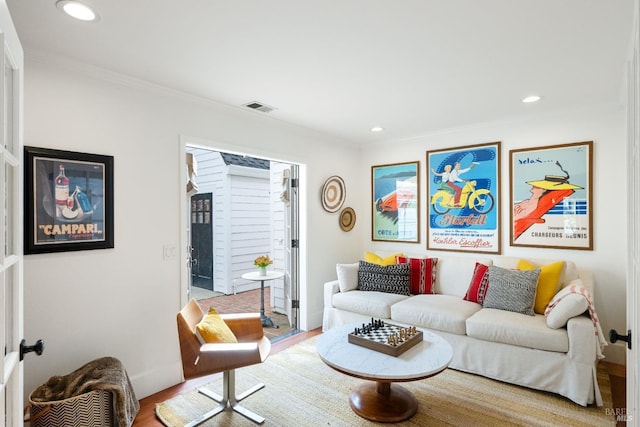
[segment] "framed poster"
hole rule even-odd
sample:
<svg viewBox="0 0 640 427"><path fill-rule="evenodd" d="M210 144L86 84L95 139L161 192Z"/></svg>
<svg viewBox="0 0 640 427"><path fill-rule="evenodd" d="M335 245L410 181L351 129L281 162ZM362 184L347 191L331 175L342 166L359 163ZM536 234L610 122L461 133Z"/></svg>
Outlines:
<svg viewBox="0 0 640 427"><path fill-rule="evenodd" d="M593 250L592 185L592 161L593 141L534 148L510 150L510 181L511 225L510 242L511 246L519 246Z"/></svg>
<svg viewBox="0 0 640 427"><path fill-rule="evenodd" d="M372 241L391 241L419 243L420 235L419 220L420 216L419 199L419 162L401 163L375 166L371 166L372 203Z"/></svg>
<svg viewBox="0 0 640 427"><path fill-rule="evenodd" d="M492 143L429 151L426 152L428 209L427 220L428 229L427 238L427 248L435 250L476 252L501 254L500 215L500 141Z"/></svg>
<svg viewBox="0 0 640 427"><path fill-rule="evenodd" d="M31 147L24 147L25 169L25 226L24 253L29 254L109 248L114 248L113 187L113 157L109 156Z"/></svg>

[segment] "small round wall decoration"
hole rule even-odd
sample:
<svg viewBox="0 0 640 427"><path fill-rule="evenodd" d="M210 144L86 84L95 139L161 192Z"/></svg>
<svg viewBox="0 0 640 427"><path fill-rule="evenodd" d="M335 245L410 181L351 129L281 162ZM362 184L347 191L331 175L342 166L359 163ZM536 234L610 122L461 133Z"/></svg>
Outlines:
<svg viewBox="0 0 640 427"><path fill-rule="evenodd" d="M351 207L347 207L341 212L339 221L340 227L343 231L347 232L351 230L354 226L356 221L356 216L355 212Z"/></svg>
<svg viewBox="0 0 640 427"><path fill-rule="evenodd" d="M341 208L344 202L346 193L345 186L343 179L338 176L332 176L325 181L322 189L321 198L322 204L324 209L329 212L336 212Z"/></svg>

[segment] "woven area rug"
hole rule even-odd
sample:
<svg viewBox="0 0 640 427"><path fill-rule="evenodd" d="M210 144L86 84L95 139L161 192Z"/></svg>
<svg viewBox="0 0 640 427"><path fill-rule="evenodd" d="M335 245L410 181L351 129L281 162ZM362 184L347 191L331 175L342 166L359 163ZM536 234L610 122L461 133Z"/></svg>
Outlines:
<svg viewBox="0 0 640 427"><path fill-rule="evenodd" d="M604 402L604 407L583 407L555 394L532 390L448 369L437 376L424 380L401 384L415 395L419 403L418 413L409 420L395 425L410 426L496 426L500 425L529 426L616 426L613 416L605 414L605 408L612 408L608 374L603 371L597 375ZM348 400L350 390L364 381L337 372L325 365L316 354L314 337L269 357L265 363L236 370L236 388L239 393L260 382L266 383L266 387L242 401L242 405L266 418L265 426L361 426L378 425L361 418L351 410ZM213 408L216 403L194 390L156 405L156 415L167 427L178 427ZM237 413L226 411L200 426L256 426L252 422ZM222 377L206 386L221 395Z"/></svg>

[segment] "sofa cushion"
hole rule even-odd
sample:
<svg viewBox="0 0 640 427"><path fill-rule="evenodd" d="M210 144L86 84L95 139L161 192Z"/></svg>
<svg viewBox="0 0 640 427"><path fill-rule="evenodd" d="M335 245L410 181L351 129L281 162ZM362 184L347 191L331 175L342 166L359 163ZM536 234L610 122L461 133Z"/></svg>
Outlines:
<svg viewBox="0 0 640 427"><path fill-rule="evenodd" d="M492 259L480 259L461 257L439 257L436 275L435 293L441 294L454 295L462 299L467 290L477 262L487 265L492 265Z"/></svg>
<svg viewBox="0 0 640 427"><path fill-rule="evenodd" d="M488 272L488 266L477 262L476 263L469 287L463 299L468 301L475 302L482 305L488 288L489 279Z"/></svg>
<svg viewBox="0 0 640 427"><path fill-rule="evenodd" d="M539 269L524 271L506 269L494 266L489 266L489 286L482 307L499 309L534 316L533 306L534 304L537 281L540 271Z"/></svg>
<svg viewBox="0 0 640 427"><path fill-rule="evenodd" d="M351 312L382 319L390 319L391 315L391 306L403 300L408 298L408 296L383 292L354 290L354 291L336 293L332 297L332 305L336 308Z"/></svg>
<svg viewBox="0 0 640 427"><path fill-rule="evenodd" d="M435 293L434 285L435 281L438 258L411 258L398 256L396 259L398 264L409 264L410 293L415 295L420 294L431 294Z"/></svg>
<svg viewBox="0 0 640 427"><path fill-rule="evenodd" d="M542 350L558 352L568 352L569 348L568 335L566 329L554 329L548 328L544 315L523 316L518 313L496 309L483 308L471 316L466 321L466 330L468 336L487 341L497 342Z"/></svg>
<svg viewBox="0 0 640 427"><path fill-rule="evenodd" d="M535 298L534 308L534 312L538 314L543 314L548 304L559 289L561 275L565 267L564 261L559 261L548 264L542 266L538 266L526 260L520 260L517 266L517 270L533 270L539 267L541 271L538 279Z"/></svg>
<svg viewBox="0 0 640 427"><path fill-rule="evenodd" d="M463 335L466 333L466 329L465 322L468 317L482 308L479 304L463 300L456 296L437 294L412 296L395 304L391 308L391 320L419 327L448 332Z"/></svg>
<svg viewBox="0 0 640 427"><path fill-rule="evenodd" d="M409 264L397 264L386 266L382 266L360 260L358 272L358 289L362 291L375 291L392 293L404 295L409 295Z"/></svg>
<svg viewBox="0 0 640 427"><path fill-rule="evenodd" d="M353 263L351 264L337 264L336 267L337 278L339 286L340 292L345 292L357 289L358 285L358 271L359 263Z"/></svg>
<svg viewBox="0 0 640 427"><path fill-rule="evenodd" d="M547 324L550 328L556 329L564 327L570 318L583 314L588 310L589 303L584 294L588 292L583 288L581 279L575 279L568 284L562 291L555 295L547 307L545 313ZM576 292L572 292L572 287L575 287L579 290Z"/></svg>
<svg viewBox="0 0 640 427"><path fill-rule="evenodd" d="M370 263L377 264L382 266L386 266L396 264L396 257L405 255L402 253L398 253L394 254L384 257L382 257L372 252L365 252L365 257L364 261Z"/></svg>

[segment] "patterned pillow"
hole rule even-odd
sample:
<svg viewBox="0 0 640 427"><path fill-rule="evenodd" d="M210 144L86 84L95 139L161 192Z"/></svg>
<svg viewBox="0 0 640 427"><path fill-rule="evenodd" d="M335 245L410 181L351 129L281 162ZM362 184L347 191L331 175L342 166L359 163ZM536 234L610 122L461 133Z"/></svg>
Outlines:
<svg viewBox="0 0 640 427"><path fill-rule="evenodd" d="M489 282L488 266L484 264L476 262L474 270L469 287L463 299L468 301L475 302L482 305L488 288Z"/></svg>
<svg viewBox="0 0 640 427"><path fill-rule="evenodd" d="M414 295L421 294L435 294L435 290L434 286L436 278L436 269L438 258L410 258L402 256L397 256L395 261L399 264L409 264L410 293Z"/></svg>
<svg viewBox="0 0 640 427"><path fill-rule="evenodd" d="M489 286L484 300L483 307L488 308L494 308L534 316L534 312L533 308L534 304L538 277L540 273L540 269L522 271L505 269L493 265L488 267L489 277Z"/></svg>
<svg viewBox="0 0 640 427"><path fill-rule="evenodd" d="M405 295L409 295L410 291L409 280L409 264L397 264L386 266L382 266L364 261L360 261L358 272L358 289L365 291L375 291Z"/></svg>

